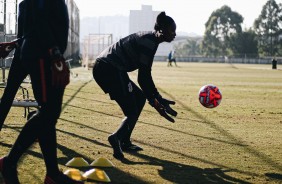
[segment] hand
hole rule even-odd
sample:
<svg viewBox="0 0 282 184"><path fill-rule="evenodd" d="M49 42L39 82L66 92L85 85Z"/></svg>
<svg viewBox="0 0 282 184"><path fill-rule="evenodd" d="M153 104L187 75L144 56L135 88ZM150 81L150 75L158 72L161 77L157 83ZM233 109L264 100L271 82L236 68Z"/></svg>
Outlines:
<svg viewBox="0 0 282 184"><path fill-rule="evenodd" d="M170 107L170 105L174 105L175 103L175 101L168 100L164 98L163 98L159 95L156 97L161 104L165 107L165 111L169 114L176 117L177 116L177 112Z"/></svg>
<svg viewBox="0 0 282 184"><path fill-rule="evenodd" d="M8 56L11 51L19 45L18 42L21 39L17 39L15 40L14 40L10 42L6 42L0 43L0 58L4 59L5 58Z"/></svg>
<svg viewBox="0 0 282 184"><path fill-rule="evenodd" d="M166 109L164 105L159 102L155 97L154 99L149 101L149 104L153 107L158 111L160 115L167 119L169 121L174 123L176 121L168 115Z"/></svg>
<svg viewBox="0 0 282 184"><path fill-rule="evenodd" d="M56 88L64 88L69 84L70 80L70 72L68 67L66 64L65 58L63 56L60 51L57 47L55 47L49 50L49 52L51 61L52 79L52 85Z"/></svg>

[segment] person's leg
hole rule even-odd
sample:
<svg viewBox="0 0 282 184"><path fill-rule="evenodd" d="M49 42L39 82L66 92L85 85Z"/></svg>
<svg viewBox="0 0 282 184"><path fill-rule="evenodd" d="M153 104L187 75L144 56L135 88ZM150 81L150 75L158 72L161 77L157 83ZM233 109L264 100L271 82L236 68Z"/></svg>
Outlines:
<svg viewBox="0 0 282 184"><path fill-rule="evenodd" d="M122 121L120 126L115 133L120 141L124 142L124 140L130 136L134 128L139 116L137 111L137 107L136 102L134 97L126 97L128 98L120 97L122 98L117 98L116 101L121 108L125 116L125 117Z"/></svg>
<svg viewBox="0 0 282 184"><path fill-rule="evenodd" d="M177 66L176 61L176 59L172 60L174 61L175 66Z"/></svg>
<svg viewBox="0 0 282 184"><path fill-rule="evenodd" d="M112 134L108 137L108 140L112 147L114 152L113 155L116 159L123 160L124 156L122 152L121 143L127 135L131 132L135 125L137 121L138 117L137 108L134 96L134 94L132 93L129 95L124 96L124 95L115 97L115 100L121 108L124 114L125 114L125 118L122 121L120 126L117 130L117 131Z"/></svg>
<svg viewBox="0 0 282 184"><path fill-rule="evenodd" d="M11 107L13 101L19 87L23 80L27 75L27 72L22 68L21 63L18 57L17 58L15 54L15 58L14 58L9 72L7 84L2 97L0 107L0 131L1 129L3 124ZM17 174L17 165L18 159L24 151L23 152L19 152L19 157L14 160L15 159L9 157L12 155L9 155L1 158L0 161L0 171L5 182L6 183L18 184L19 182ZM13 148L15 149L20 145L13 145ZM10 151L11 154L15 151ZM29 147L30 143L26 146ZM25 149L24 147L23 150Z"/></svg>
<svg viewBox="0 0 282 184"><path fill-rule="evenodd" d="M9 112L16 94L20 85L25 78L26 78L27 74L22 68L20 64L19 58L16 56L14 56L9 72L6 86L4 90L4 92L1 99L0 108L0 132L2 128L2 127Z"/></svg>
<svg viewBox="0 0 282 184"><path fill-rule="evenodd" d="M132 109L133 109L130 105L130 104L128 105L125 103L120 102L119 104L122 109L125 116L124 121L128 121L129 127L129 128L127 132L124 136L121 142L122 142L122 146L125 145L132 145L130 138L131 138L131 135L139 117L142 111L146 101L145 95L143 94L142 90L133 83L132 83L134 95L133 98L134 98L133 100L135 104L136 109L136 113L131 110ZM128 118L130 117L135 117L133 118Z"/></svg>
<svg viewBox="0 0 282 184"><path fill-rule="evenodd" d="M41 127L37 127L39 144L42 152L46 168L46 176L43 184L82 184L83 182L73 180L65 175L59 170L57 158L57 148L56 127L57 119L60 118L62 101L63 101L64 89L58 88L53 88L51 79L52 79L50 68L50 63L46 60L39 60L40 76L39 78L38 73L34 72L36 75L31 75L32 83L38 84L33 86L33 91L35 91L35 97L39 103L41 107L39 113L31 117L31 119L38 117L37 125Z"/></svg>
<svg viewBox="0 0 282 184"><path fill-rule="evenodd" d="M117 135L118 139L119 140L121 145L121 149L124 151L138 151L142 150L142 148L136 145L132 144L130 139L134 128L145 104L146 99L141 89L138 87L131 81L133 92L126 96L122 96L118 97L115 99L118 104L121 108L125 116L126 117L122 120L121 125L117 131L113 134Z"/></svg>
<svg viewBox="0 0 282 184"><path fill-rule="evenodd" d="M8 155L5 157L3 174L6 170L10 170L7 168L14 168L13 173L16 173L16 167L19 159L30 146L34 143L35 139L39 138L44 132L48 123L48 119L45 119L46 116L44 112L46 108L46 101L42 100L44 96L48 95L47 90L48 92L48 86L49 80L45 80L49 78L45 74L44 68L46 68L43 63L42 68L40 68L39 62L33 62L33 66L29 66L28 73L30 74L33 91L35 98L42 107L40 108L38 113L30 118L24 126ZM50 147L49 151L52 152L52 147L54 144L50 141ZM53 137L55 134L51 132L46 137ZM4 179L11 180L8 176L4 176ZM53 167L52 169L56 171L59 168ZM44 81L41 77L44 76ZM42 86L45 86L43 91ZM43 114L41 111L43 108ZM41 64L44 62L42 60ZM29 63L27 63L27 68Z"/></svg>
<svg viewBox="0 0 282 184"><path fill-rule="evenodd" d="M100 60L96 60L96 61L93 67L92 74L93 72L93 77L96 82L105 93L111 93L110 96L116 93L119 94L121 90L117 90L117 88L120 89L123 87L119 87L119 88L114 85L119 84L120 84L120 78L119 71L111 66L111 65ZM108 137L108 140L113 149L113 155L115 158L120 160L124 158L120 145L120 141L117 136L116 134L113 134Z"/></svg>
<svg viewBox="0 0 282 184"><path fill-rule="evenodd" d="M1 159L0 157L0 172L2 175L3 181L4 179L4 183L8 184L12 183L10 184L19 184L19 179L18 179L16 166L13 166L8 162L6 157L2 157Z"/></svg>
<svg viewBox="0 0 282 184"><path fill-rule="evenodd" d="M2 175L8 169L4 167L15 168L12 172L16 173L16 167L18 161L23 154L34 142L38 138L39 143L44 159L46 167L47 173L45 180L45 184L63 184L82 183L73 180L62 174L59 170L57 160L57 150L56 131L55 127L57 120L60 115L62 101L64 90L53 89L51 85L51 80L50 65L45 60L41 60L37 62L32 62L33 65L31 66L26 65L29 69L33 91L35 98L40 106L39 112L30 118L24 126L10 152L5 159ZM4 176L4 179L9 181L12 178L8 178L8 176ZM15 175L12 177L16 177L16 174Z"/></svg>

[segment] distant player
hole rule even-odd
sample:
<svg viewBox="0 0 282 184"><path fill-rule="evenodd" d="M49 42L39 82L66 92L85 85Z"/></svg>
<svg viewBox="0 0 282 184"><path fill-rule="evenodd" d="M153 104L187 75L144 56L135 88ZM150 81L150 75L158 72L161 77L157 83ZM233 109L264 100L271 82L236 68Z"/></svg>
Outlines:
<svg viewBox="0 0 282 184"><path fill-rule="evenodd" d="M125 116L118 130L108 137L108 140L112 147L114 152L113 156L117 159L124 159L123 151L140 151L142 148L132 143L130 138L133 130L140 115L147 99L150 105L156 109L159 113L169 121L174 122L174 119L167 114L170 114L176 116L177 112L170 108L169 104L175 104L175 102L164 99L159 93L153 81L151 73L154 56L159 44L163 42L170 42L176 37L176 25L173 19L165 14L165 12L161 12L158 16L154 27L154 31L146 32L137 32L119 40L119 41L105 49L98 57L93 68L93 77L105 93L109 93L111 99L116 101L121 108ZM138 69L138 82L141 90L136 84L130 80L128 73Z"/></svg>
<svg viewBox="0 0 282 184"><path fill-rule="evenodd" d="M172 62L174 62L175 66L177 66L175 57L174 56L175 51L174 53L174 51L170 51L167 59L168 63L167 66L172 66Z"/></svg>

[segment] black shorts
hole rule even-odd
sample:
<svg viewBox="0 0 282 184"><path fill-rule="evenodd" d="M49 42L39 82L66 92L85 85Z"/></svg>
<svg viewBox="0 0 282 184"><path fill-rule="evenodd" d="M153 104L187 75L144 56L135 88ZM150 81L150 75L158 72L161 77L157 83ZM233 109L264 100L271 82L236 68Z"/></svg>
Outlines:
<svg viewBox="0 0 282 184"><path fill-rule="evenodd" d="M100 60L96 60L96 61L93 68L93 76L95 80L97 83L105 93L109 93L111 99L114 100L118 97L131 95L133 92L133 86L132 88L133 83L129 78L128 74L124 71L120 71L111 65Z"/></svg>

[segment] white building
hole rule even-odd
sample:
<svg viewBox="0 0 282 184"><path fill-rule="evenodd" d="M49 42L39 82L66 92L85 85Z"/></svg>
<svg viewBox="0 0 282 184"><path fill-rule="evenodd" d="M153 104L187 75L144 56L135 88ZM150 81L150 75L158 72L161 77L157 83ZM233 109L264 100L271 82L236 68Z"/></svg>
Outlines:
<svg viewBox="0 0 282 184"><path fill-rule="evenodd" d="M156 18L160 11L153 11L151 5L142 5L141 8L141 10L130 10L129 21L129 34L131 34L140 31L149 31L153 30Z"/></svg>

